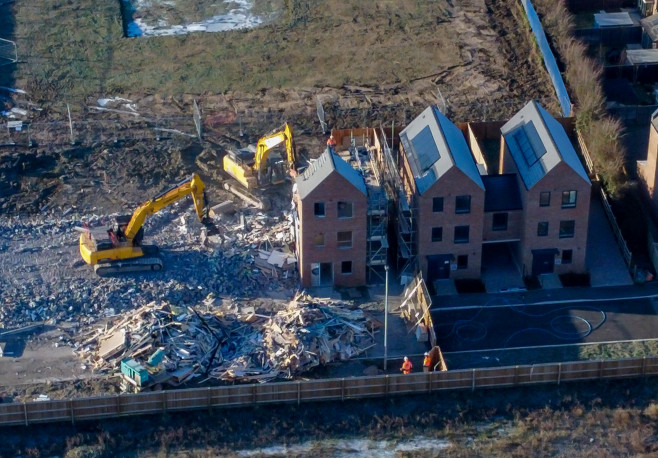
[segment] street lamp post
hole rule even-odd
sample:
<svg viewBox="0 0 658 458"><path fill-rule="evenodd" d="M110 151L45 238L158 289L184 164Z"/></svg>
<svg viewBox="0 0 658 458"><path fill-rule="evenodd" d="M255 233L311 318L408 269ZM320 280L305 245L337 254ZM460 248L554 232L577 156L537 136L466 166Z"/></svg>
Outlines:
<svg viewBox="0 0 658 458"><path fill-rule="evenodd" d="M388 340L387 338L388 332L388 278L389 266L385 264L385 305L384 328L384 371L388 370L387 369Z"/></svg>

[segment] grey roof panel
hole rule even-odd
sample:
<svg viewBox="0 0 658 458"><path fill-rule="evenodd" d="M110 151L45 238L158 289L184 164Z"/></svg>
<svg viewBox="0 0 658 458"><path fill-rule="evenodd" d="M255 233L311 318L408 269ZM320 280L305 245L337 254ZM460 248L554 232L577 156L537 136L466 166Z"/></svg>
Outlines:
<svg viewBox="0 0 658 458"><path fill-rule="evenodd" d="M531 101L527 104L500 129L509 151L518 169L525 187L529 190L551 170L563 160L585 180L589 183L589 179L562 125L535 101ZM518 138L523 135L518 133L519 129L523 130L533 151L524 153L524 147L529 147L518 143ZM541 156L533 150L540 147L540 142L545 151ZM538 156L536 161L532 161L533 155ZM526 159L530 157L530 162Z"/></svg>
<svg viewBox="0 0 658 458"><path fill-rule="evenodd" d="M642 27L647 33L653 41L658 40L658 14L654 14L641 20Z"/></svg>
<svg viewBox="0 0 658 458"><path fill-rule="evenodd" d="M302 200L308 195L333 172L336 171L365 195L367 193L365 182L359 172L353 168L339 156L332 153L327 150L315 161L311 163L304 173L297 177L295 182L297 185L297 192Z"/></svg>
<svg viewBox="0 0 658 458"><path fill-rule="evenodd" d="M516 174L503 174L501 175L487 175L482 177L485 188L485 198L484 211L486 212L522 210L522 205L518 183Z"/></svg>
<svg viewBox="0 0 658 458"><path fill-rule="evenodd" d="M452 167L456 166L461 170L483 189L484 189L477 167L462 132L435 107L429 106L401 132L400 138L417 186L418 191L421 195Z"/></svg>

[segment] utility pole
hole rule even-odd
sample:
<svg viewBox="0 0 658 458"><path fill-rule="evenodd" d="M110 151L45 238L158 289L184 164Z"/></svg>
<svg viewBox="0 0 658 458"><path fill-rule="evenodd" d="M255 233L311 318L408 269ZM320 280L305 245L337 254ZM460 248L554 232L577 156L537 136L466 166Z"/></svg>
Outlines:
<svg viewBox="0 0 658 458"><path fill-rule="evenodd" d="M384 371L388 370L387 369L387 364L388 344L387 340L388 330L388 278L389 266L385 264L385 305L384 328Z"/></svg>

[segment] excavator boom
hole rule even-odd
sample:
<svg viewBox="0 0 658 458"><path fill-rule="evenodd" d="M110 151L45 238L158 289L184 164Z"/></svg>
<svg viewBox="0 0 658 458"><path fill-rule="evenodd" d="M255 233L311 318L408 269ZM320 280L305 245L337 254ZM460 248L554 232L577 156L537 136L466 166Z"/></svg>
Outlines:
<svg viewBox="0 0 658 458"><path fill-rule="evenodd" d="M127 272L158 270L162 269L162 261L155 255L158 247L142 245L143 231L143 225L147 217L189 194L192 196L196 213L200 221L204 222L206 215L206 201L204 193L205 187L198 174L193 174L142 204L133 212L132 216L117 217L115 222L112 226L105 228L89 229L83 228L79 243L81 255L85 262L94 266L96 273L100 275Z"/></svg>

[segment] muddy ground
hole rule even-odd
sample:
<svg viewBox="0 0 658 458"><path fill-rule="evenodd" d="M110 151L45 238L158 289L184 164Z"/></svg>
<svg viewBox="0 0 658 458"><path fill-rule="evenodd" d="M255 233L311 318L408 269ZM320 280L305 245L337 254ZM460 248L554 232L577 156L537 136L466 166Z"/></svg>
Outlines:
<svg viewBox="0 0 658 458"><path fill-rule="evenodd" d="M399 130L430 104L436 104L455 122L507 119L530 99L536 99L557 115L557 102L542 64L516 1L472 0L450 3L449 19L453 41L459 43L454 65L447 65L430 74L421 74L391 82L388 75L381 84L361 84L358 75L342 86L304 86L248 92L232 91L174 96L131 92L113 95L130 101L130 108L120 101L110 108L122 111L135 110L140 116L86 109L83 116L89 125L74 125L77 140L72 145L62 104L30 111L28 120L33 122L32 146L28 147L25 130L8 138L0 137L0 216L6 242L0 242L4 269L0 284L0 302L11 305L22 284L40 283L44 299L83 283L89 292L89 306L101 309L111 305L92 292L109 288L116 295L135 286L135 279L108 283L95 278L79 263L73 227L86 219L121 212L130 213L139 203L192 172L198 172L207 183L212 203L232 199L239 207L243 203L221 189L218 167L221 154L230 146L244 146L287 121L293 126L298 153L303 161L319 156L327 137L318 120L318 100L322 105L329 128L394 126ZM70 346L55 347L63 331L57 326L50 331L27 341L22 358L5 360L0 376L0 388L26 401L40 393L63 397L116 392L116 384L94 379L93 373L71 354ZM42 103L22 94L6 93L0 104L4 109ZM289 205L289 183L275 194L273 214L279 216ZM200 107L204 139L195 139L192 118L194 100ZM156 140L153 128L159 124L185 133L168 132ZM97 106L96 97L90 96L80 105ZM2 324L7 330L18 324L8 317ZM394 60L390 67L377 69L383 73L396 72ZM62 123L48 126L39 131L39 123ZM183 118L187 121L169 123L165 120ZM163 292L170 275L159 284ZM364 27L355 19L353 28ZM167 240L176 245L174 234ZM191 259L207 259L201 254Z"/></svg>

